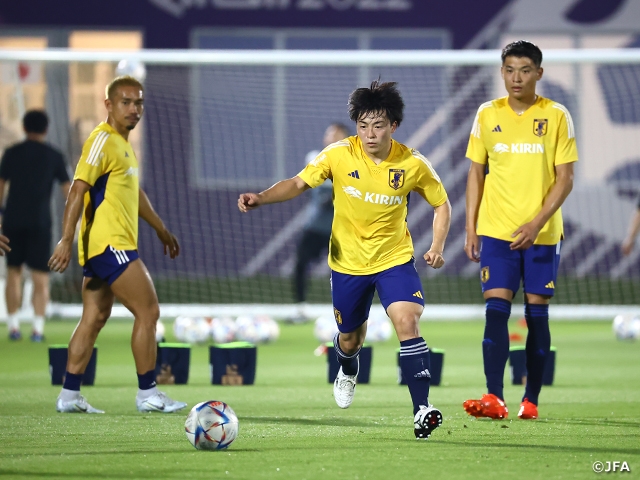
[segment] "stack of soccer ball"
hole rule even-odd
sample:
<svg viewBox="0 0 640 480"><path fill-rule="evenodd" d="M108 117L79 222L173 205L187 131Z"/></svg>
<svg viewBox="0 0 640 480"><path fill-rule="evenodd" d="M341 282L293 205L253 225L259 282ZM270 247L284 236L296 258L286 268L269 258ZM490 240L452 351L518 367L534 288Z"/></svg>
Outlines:
<svg viewBox="0 0 640 480"><path fill-rule="evenodd" d="M393 328L391 323L386 317L378 316L372 316L367 323L367 332L365 341L369 343L380 342L388 340L391 336L393 332ZM314 330L314 334L317 340L323 343L332 341L335 335L339 331L334 319L330 317L320 317L315 321Z"/></svg>
<svg viewBox="0 0 640 480"><path fill-rule="evenodd" d="M176 340L192 344L205 343L212 341L219 344L231 342L236 340L254 343L262 343L273 342L279 338L280 330L277 322L270 317L265 315L257 316L241 316L234 319L230 317L194 317L180 316L175 319L173 329Z"/></svg>
<svg viewBox="0 0 640 480"><path fill-rule="evenodd" d="M640 336L640 316L635 316L631 314L619 314L614 319L612 327L615 335L618 340L637 340Z"/></svg>

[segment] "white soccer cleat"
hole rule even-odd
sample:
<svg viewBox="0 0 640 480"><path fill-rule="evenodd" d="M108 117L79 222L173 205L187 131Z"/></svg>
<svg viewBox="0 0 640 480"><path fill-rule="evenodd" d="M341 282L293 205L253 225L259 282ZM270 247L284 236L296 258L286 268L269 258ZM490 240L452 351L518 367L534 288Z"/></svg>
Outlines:
<svg viewBox="0 0 640 480"><path fill-rule="evenodd" d="M76 399L69 401L63 401L59 396L56 403L56 411L63 413L78 413L101 414L106 413L102 410L96 409L90 405L82 395L79 395Z"/></svg>
<svg viewBox="0 0 640 480"><path fill-rule="evenodd" d="M356 379L357 375L345 375L341 366L334 382L333 394L336 402L339 407L345 409L349 407L353 401L356 385Z"/></svg>
<svg viewBox="0 0 640 480"><path fill-rule="evenodd" d="M419 411L414 415L414 432L416 439L428 439L432 432L442 424L443 417L440 411L431 405L426 406L421 404Z"/></svg>
<svg viewBox="0 0 640 480"><path fill-rule="evenodd" d="M148 398L141 400L136 397L136 402L137 410L141 412L151 412L170 413L178 411L186 407L187 403L174 400L168 397L164 392L158 391L159 392Z"/></svg>

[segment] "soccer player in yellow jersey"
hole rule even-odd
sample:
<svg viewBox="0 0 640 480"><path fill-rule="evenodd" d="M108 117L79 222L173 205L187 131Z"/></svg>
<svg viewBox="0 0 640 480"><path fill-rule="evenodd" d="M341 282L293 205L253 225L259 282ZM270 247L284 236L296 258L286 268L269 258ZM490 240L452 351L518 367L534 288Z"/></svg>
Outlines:
<svg viewBox="0 0 640 480"><path fill-rule="evenodd" d="M295 177L277 183L262 193L241 193L238 202L239 211L245 212L262 205L289 200L329 179L333 183L334 216L329 247L329 261L334 312L339 332L334 339L334 348L341 366L334 384L334 398L341 408L348 408L353 401L359 364L358 355L365 338L369 313L375 290L393 324L400 342L400 367L408 385L413 404L414 432L417 439L426 439L442 422L442 413L429 404L429 350L419 331L419 320L424 307L424 294L415 265L413 245L406 221L410 192L416 192L434 207L433 241L429 251L422 256L433 269L444 265L443 251L450 224L450 204L440 179L427 159L418 152L393 140L392 136L402 121L404 104L394 82L381 83L374 81L369 88L357 88L349 97L349 116L356 124L357 135L329 145Z"/></svg>
<svg viewBox="0 0 640 480"><path fill-rule="evenodd" d="M503 375L509 352L508 322L512 300L522 281L525 295L525 316L528 327L526 351L527 382L518 417L524 419L538 418L538 397L541 389L545 364L550 348L548 304L555 291L563 229L560 207L573 188L573 165L578 159L573 121L567 109L562 105L536 94L536 84L542 77L542 53L537 46L525 41L517 41L503 48L501 70L508 96L490 101L481 105L474 121L466 155L471 160L466 193L466 236L465 251L469 259L480 264L480 278L486 305L486 324L482 343L484 367L488 392L481 399L464 401L464 408L470 415L497 419L506 418L508 413L503 394Z"/></svg>
<svg viewBox="0 0 640 480"><path fill-rule="evenodd" d="M107 86L105 104L108 114L107 120L96 127L85 143L68 197L63 218L62 236L48 264L53 271L63 272L69 265L76 224L81 214L82 220L78 243L80 263L83 267L84 278L82 287L83 313L69 343L67 369L63 387L55 405L58 412L105 413L89 405L80 392L82 377L90 359L97 336L109 318L115 297L134 315L131 344L138 377L137 410L144 412L155 411L167 413L185 408L186 403L173 400L157 389L155 379L156 351L155 331L159 313L158 299L149 273L137 252L138 232L138 217L142 218L153 227L164 247L164 252L174 259L179 253L179 245L175 236L169 231L153 208L146 194L139 188L137 159L128 139L129 134L139 122L144 109L144 87L134 77L124 76L115 79Z"/></svg>

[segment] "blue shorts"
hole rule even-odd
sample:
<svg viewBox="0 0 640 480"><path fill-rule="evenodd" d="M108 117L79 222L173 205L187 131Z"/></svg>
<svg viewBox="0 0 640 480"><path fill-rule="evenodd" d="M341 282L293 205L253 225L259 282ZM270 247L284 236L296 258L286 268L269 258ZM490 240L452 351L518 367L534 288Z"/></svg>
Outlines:
<svg viewBox="0 0 640 480"><path fill-rule="evenodd" d="M403 301L413 302L424 306L424 294L419 276L415 267L415 260L411 258L409 262L374 274L366 275L355 275L343 274L335 271L331 271L331 287L334 312L339 331L345 333L352 332L361 326L368 318L374 295L374 291L376 291L385 310L394 302Z"/></svg>
<svg viewBox="0 0 640 480"><path fill-rule="evenodd" d="M483 236L481 246L480 261L481 269L480 276L483 293L489 289L504 288L517 292L522 279L524 293L539 294L537 295L554 296L560 257L561 242L555 245L534 245L525 250L511 250L509 246L511 242Z"/></svg>
<svg viewBox="0 0 640 480"><path fill-rule="evenodd" d="M103 253L89 259L85 264L83 268L83 275L90 278L97 277L105 281L110 285L124 272L130 263L139 258L137 250L117 250L110 246L108 246Z"/></svg>

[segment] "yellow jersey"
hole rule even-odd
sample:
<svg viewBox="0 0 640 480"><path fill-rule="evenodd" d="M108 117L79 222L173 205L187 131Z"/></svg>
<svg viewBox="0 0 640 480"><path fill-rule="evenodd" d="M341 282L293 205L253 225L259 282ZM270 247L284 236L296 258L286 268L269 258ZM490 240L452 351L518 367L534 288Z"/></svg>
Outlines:
<svg viewBox="0 0 640 480"><path fill-rule="evenodd" d="M121 250L137 250L138 237L139 193L138 162L129 142L107 123L103 122L96 127L85 143L75 171L74 180L81 180L91 185L91 189L85 195L81 227L78 243L80 264L84 265L87 260L103 253L108 246Z"/></svg>
<svg viewBox="0 0 640 480"><path fill-rule="evenodd" d="M521 115L516 114L508 104L507 97L496 99L481 105L474 120L466 155L471 161L488 166L488 172L485 178L484 190L478 214L477 234L512 242L511 236L519 227L531 221L540 211L546 197L556 180L555 166L578 161L573 121L569 112L563 105L539 96L534 104ZM540 231L534 244L549 245L557 244L563 237L562 209L558 209Z"/></svg>
<svg viewBox="0 0 640 480"><path fill-rule="evenodd" d="M415 191L434 207L441 205L447 201L447 194L438 176L428 160L417 151L393 140L389 157L379 164L375 164L366 154L358 136L352 136L328 146L297 175L311 187L317 187L330 178L333 183L334 216L330 241L328 261L330 268L340 273L355 275L369 275L408 262L414 254L413 245L406 221L410 192Z"/></svg>

